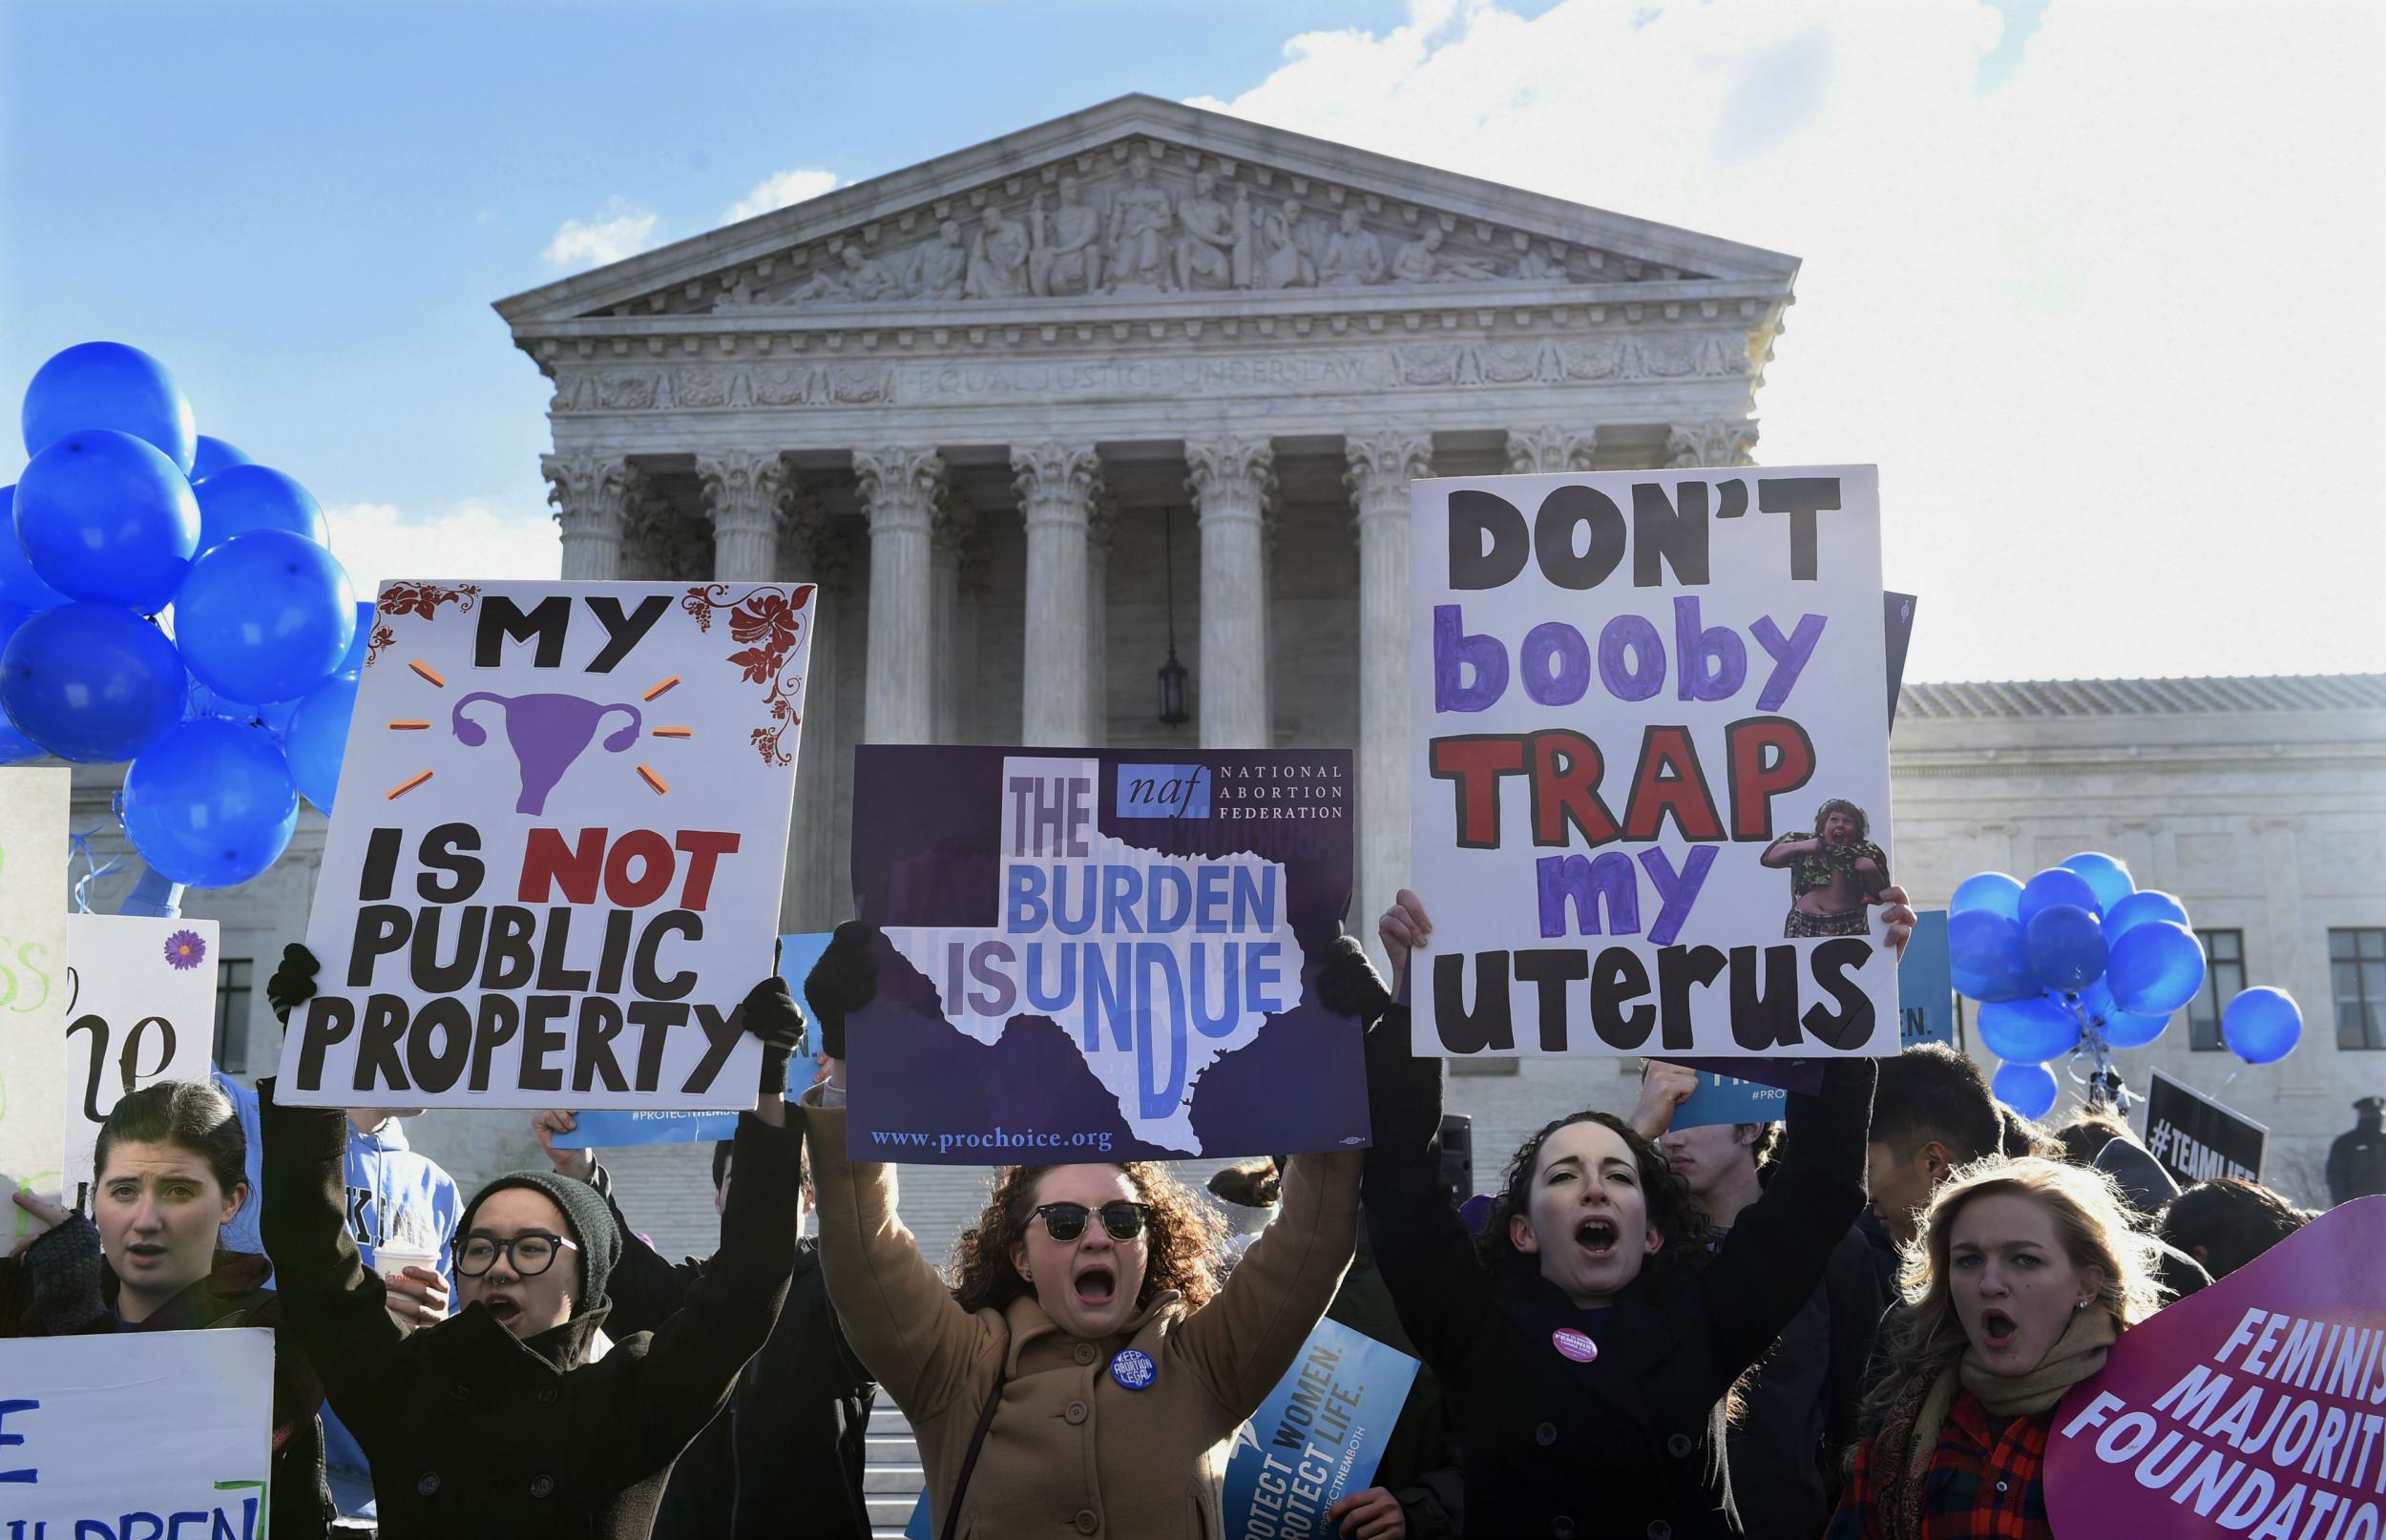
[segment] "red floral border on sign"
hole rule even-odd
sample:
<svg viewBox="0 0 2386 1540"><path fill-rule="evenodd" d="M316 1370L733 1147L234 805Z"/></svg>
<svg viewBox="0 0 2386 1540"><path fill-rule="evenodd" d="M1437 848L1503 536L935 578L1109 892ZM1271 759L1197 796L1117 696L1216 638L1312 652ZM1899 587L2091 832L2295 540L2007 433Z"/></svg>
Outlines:
<svg viewBox="0 0 2386 1540"><path fill-rule="evenodd" d="M366 667L373 666L380 653L394 642L394 634L387 621L398 615L431 616L444 603L456 602L461 613L471 611L481 591L477 585L468 584L452 588L428 583L394 582L379 598L366 658Z"/></svg>
<svg viewBox="0 0 2386 1540"><path fill-rule="evenodd" d="M700 631L710 632L715 612L725 612L731 641L743 645L726 657L749 682L765 685L764 702L768 720L751 731L748 739L767 764L791 764L793 756L780 747L784 734L802 722L795 704L805 678L794 662L814 584L756 586L733 599L731 585L717 583L688 589L680 607L698 619Z"/></svg>

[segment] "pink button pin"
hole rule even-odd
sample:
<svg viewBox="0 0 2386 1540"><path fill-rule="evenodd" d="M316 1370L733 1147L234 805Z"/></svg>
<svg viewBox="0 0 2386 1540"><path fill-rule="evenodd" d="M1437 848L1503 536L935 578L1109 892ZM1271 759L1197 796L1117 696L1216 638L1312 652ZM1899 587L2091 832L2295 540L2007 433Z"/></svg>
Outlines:
<svg viewBox="0 0 2386 1540"><path fill-rule="evenodd" d="M1597 1359L1599 1351L1593 1340L1581 1331L1571 1328L1559 1328L1553 1333L1552 1342L1555 1348L1562 1356L1577 1363L1589 1363Z"/></svg>

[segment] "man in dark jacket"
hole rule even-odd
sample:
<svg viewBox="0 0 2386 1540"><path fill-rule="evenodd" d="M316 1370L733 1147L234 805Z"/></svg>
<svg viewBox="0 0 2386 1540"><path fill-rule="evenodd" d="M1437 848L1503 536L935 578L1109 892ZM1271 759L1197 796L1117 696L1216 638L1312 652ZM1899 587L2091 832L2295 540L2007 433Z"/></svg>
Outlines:
<svg viewBox="0 0 2386 1540"><path fill-rule="evenodd" d="M827 1296L815 1238L799 1238L788 1299L768 1340L743 1372L728 1407L701 1433L677 1465L658 1514L652 1540L774 1540L796 1534L827 1540L869 1540L871 1530L864 1489L867 1434L877 1388L844 1337ZM615 1197L610 1175L592 1150L555 1148L552 1134L576 1126L569 1112L548 1112L533 1123L558 1172L589 1183L606 1201L624 1249L608 1286L615 1331L648 1330L674 1312L703 1276L707 1263L694 1259L671 1264L635 1233ZM713 1151L714 1207L723 1212L735 1171L734 1146L724 1140ZM805 1208L809 1208L808 1176L802 1182Z"/></svg>
<svg viewBox="0 0 2386 1540"><path fill-rule="evenodd" d="M2339 1135L2331 1146L2326 1172L2331 1205L2341 1205L2361 1197L2386 1193L2386 1098L2373 1095L2360 1098L2353 1104L2357 1117L2355 1128Z"/></svg>

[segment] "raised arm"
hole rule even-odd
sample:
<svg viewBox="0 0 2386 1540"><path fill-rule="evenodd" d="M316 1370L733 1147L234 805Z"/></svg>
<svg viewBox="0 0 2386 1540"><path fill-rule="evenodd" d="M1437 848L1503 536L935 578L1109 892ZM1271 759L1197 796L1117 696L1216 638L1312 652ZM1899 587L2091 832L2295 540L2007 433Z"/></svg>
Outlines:
<svg viewBox="0 0 2386 1540"><path fill-rule="evenodd" d="M1248 1417L1298 1359L1303 1344L1331 1302L1353 1254L1363 1157L1357 1151L1295 1155L1285 1163L1281 1212L1249 1246L1214 1299L1185 1319L1177 1333L1177 1344L1231 1426Z"/></svg>
<svg viewBox="0 0 2386 1540"><path fill-rule="evenodd" d="M1760 865L1776 868L1789 866L1800 858L1817 853L1821 845L1819 838L1810 834L1801 833L1784 836L1774 842L1760 855Z"/></svg>

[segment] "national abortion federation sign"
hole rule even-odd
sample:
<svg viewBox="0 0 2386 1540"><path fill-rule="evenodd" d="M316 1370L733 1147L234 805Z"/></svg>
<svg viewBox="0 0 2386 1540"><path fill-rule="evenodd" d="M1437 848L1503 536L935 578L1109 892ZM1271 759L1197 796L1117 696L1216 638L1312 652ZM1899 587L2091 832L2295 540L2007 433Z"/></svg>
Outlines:
<svg viewBox="0 0 2386 1540"><path fill-rule="evenodd" d="M257 1327L15 1340L0 1355L0 1533L8 1540L162 1540L166 1538L256 1540L264 1533L270 1456L274 1335Z"/></svg>
<svg viewBox="0 0 2386 1540"><path fill-rule="evenodd" d="M1873 921L1890 876L1885 655L1875 473L1870 466L1423 480L1413 484L1413 881L1436 926L1414 989L1414 1051L1432 1055L1620 1054L1783 1056L1897 1051L1898 979Z"/></svg>
<svg viewBox="0 0 2386 1540"><path fill-rule="evenodd" d="M749 1105L761 1052L734 1012L748 987L770 971L815 606L811 585L513 583L385 585L380 597L306 942L321 962L320 993L285 1036L280 1098L306 1105L708 1108Z"/></svg>
<svg viewBox="0 0 2386 1540"><path fill-rule="evenodd" d="M1109 752L869 745L856 751L852 875L861 917L885 927L878 1000L848 1024L852 1092L848 1134L855 1158L967 1164L1237 1155L1364 1146L1369 1129L1358 1028L1319 1005L1314 986L1352 886L1350 754L1344 750Z"/></svg>

